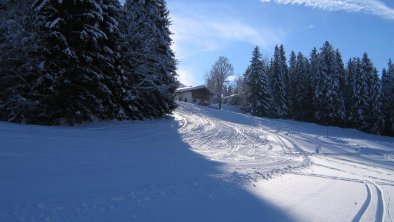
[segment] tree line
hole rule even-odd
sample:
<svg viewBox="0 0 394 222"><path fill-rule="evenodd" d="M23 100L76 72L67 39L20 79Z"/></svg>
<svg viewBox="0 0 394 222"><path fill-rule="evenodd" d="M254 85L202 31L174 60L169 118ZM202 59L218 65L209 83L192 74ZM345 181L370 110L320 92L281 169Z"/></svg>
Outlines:
<svg viewBox="0 0 394 222"><path fill-rule="evenodd" d="M178 85L176 78L176 62L174 54L170 47L172 43L170 29L169 13L164 0L126 0L123 6L117 0L77 0L69 1L47 0L0 0L0 120L32 124L56 125L61 124L77 124L96 120L125 119L142 119L158 117L170 112L176 107L174 92Z"/></svg>
<svg viewBox="0 0 394 222"><path fill-rule="evenodd" d="M243 111L259 117L287 118L327 125L356 128L369 133L394 136L394 65L390 59L387 68L384 68L381 76L366 52L361 58L357 57L351 58L345 65L339 50L334 48L328 41L318 50L314 47L308 58L300 52L299 53L291 52L288 62L283 45L276 46L273 57L270 61L263 59L259 47L254 47L250 64L242 77L237 82L235 86L223 90L228 93L230 89L236 95L233 99L233 103L240 105Z"/></svg>

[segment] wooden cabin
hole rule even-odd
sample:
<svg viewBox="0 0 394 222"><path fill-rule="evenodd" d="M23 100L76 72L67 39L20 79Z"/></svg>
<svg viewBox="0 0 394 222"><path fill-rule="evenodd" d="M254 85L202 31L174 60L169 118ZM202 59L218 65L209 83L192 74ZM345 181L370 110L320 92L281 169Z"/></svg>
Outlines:
<svg viewBox="0 0 394 222"><path fill-rule="evenodd" d="M176 93L176 100L186 102L194 103L200 105L209 105L211 102L213 94L205 85L201 85L199 86L178 88L175 93Z"/></svg>

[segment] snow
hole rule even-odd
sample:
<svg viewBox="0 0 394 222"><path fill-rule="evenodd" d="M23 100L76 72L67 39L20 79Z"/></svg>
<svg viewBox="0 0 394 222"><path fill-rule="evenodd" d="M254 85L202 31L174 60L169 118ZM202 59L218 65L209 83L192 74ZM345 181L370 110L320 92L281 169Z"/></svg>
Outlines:
<svg viewBox="0 0 394 222"><path fill-rule="evenodd" d="M22 125L0 122L0 221L393 221L394 207L392 200L394 196L394 138L370 135L351 129L328 127L288 120L276 120L253 117L229 111L203 107L187 103L181 103L172 115L162 119L150 121L119 122L115 121L95 123L74 127L49 127ZM320 147L320 154L315 154L316 147Z"/></svg>

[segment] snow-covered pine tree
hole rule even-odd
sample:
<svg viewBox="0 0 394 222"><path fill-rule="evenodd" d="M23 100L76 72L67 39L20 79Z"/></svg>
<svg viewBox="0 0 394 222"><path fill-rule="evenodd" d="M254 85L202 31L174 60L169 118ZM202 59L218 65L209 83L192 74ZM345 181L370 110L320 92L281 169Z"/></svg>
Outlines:
<svg viewBox="0 0 394 222"><path fill-rule="evenodd" d="M130 22L135 29L121 29L126 34L120 33L118 21L122 15L120 3L116 0L79 0L73 1L35 0L33 6L27 5L34 0L23 1L3 0L0 8L0 23L5 24L18 19L26 21L32 28L16 26L1 26L0 59L14 60L18 68L14 68L11 63L1 62L0 71L1 85L3 89L0 93L0 118L4 120L43 124L58 124L62 122L73 124L96 119L132 119L159 116L169 112L175 107L174 94L177 83L175 76L175 59L170 47L171 43L168 14L164 0L138 1L146 10L132 12L132 19L122 23L123 25ZM14 30L8 32L15 34L12 38L4 33L12 27L29 34L29 38L24 35L16 35ZM34 14L27 19L20 19L20 15L29 15L28 11ZM133 44L123 44L129 36ZM24 55L17 59L8 57L17 54ZM143 12L145 17L133 14L134 12ZM129 58L125 52L134 52ZM130 62L131 66L124 65L126 60ZM135 28L138 21L143 25ZM22 53L15 53L18 49ZM17 12L18 16L12 15Z"/></svg>
<svg viewBox="0 0 394 222"><path fill-rule="evenodd" d="M314 120L313 119L313 112L314 114L313 107L313 98L312 81L311 70L311 66L310 62L308 58L304 56L304 61L303 65L304 69L304 78L305 94L304 101L302 102L304 105L303 120L310 121Z"/></svg>
<svg viewBox="0 0 394 222"><path fill-rule="evenodd" d="M388 69L383 69L382 78L382 97L381 95L382 101L382 110L381 108L382 114L383 123L382 132L383 134L388 135L394 136L394 65L390 59L388 63Z"/></svg>
<svg viewBox="0 0 394 222"><path fill-rule="evenodd" d="M320 94L320 89L316 88L321 85L320 84L320 77L318 72L319 64L319 55L318 50L314 47L311 52L309 62L310 60L309 75L310 76L311 96L310 98L311 102L312 120L316 120L315 116L318 108L317 98L319 98Z"/></svg>
<svg viewBox="0 0 394 222"><path fill-rule="evenodd" d="M35 106L28 97L31 86L31 80L35 78L34 65L34 58L32 54L36 47L36 43L34 42L35 30L32 24L33 17L30 8L33 0L20 1L12 0L2 0L0 3L0 90L0 120L19 122L23 121L25 115Z"/></svg>
<svg viewBox="0 0 394 222"><path fill-rule="evenodd" d="M105 61L98 65L105 75L111 77L106 79L110 86L116 86L110 89L113 95L112 99L116 104L117 108L113 114L119 119L135 119L133 109L129 108L132 103L133 95L128 84L127 78L121 70L120 55L120 40L123 35L120 29L120 21L122 18L122 7L118 0L100 0L97 2L101 5L103 19L100 24L107 37L104 47L100 48L101 52L100 53L106 56L102 59Z"/></svg>
<svg viewBox="0 0 394 222"><path fill-rule="evenodd" d="M368 79L366 75L366 72L362 72L361 67L361 61L359 58L355 58L352 62L351 67L349 67L349 73L353 76L352 87L353 91L352 96L352 103L350 115L350 120L353 126L360 129L364 130L368 128L367 118L369 106L369 92Z"/></svg>
<svg viewBox="0 0 394 222"><path fill-rule="evenodd" d="M275 48L274 57L272 61L271 70L271 85L272 97L273 97L272 101L273 115L278 118L285 118L288 116L287 93L287 74L288 70L286 61L285 52L282 44L280 47L276 46Z"/></svg>
<svg viewBox="0 0 394 222"><path fill-rule="evenodd" d="M315 78L314 86L315 88L314 92L315 114L315 118L318 122L326 124L342 124L345 117L345 113L344 102L342 93L341 88L341 74L339 73L340 67L339 69L340 63L338 63L339 58L333 48L329 42L325 42L319 54L318 72Z"/></svg>
<svg viewBox="0 0 394 222"><path fill-rule="evenodd" d="M293 81L293 88L294 86L293 93L294 93L293 98L293 117L300 120L307 119L309 114L311 113L311 108L310 97L311 93L309 71L309 63L307 58L305 58L303 54L299 52L296 59L296 63L294 71L294 75L295 77Z"/></svg>
<svg viewBox="0 0 394 222"><path fill-rule="evenodd" d="M359 58L350 58L347 64L345 79L345 88L344 95L345 107L347 115L346 121L346 125L350 127L356 127L354 117L355 112L354 109L356 106L354 105L355 101L353 100L355 91L356 78L359 74L361 65L361 62Z"/></svg>
<svg viewBox="0 0 394 222"><path fill-rule="evenodd" d="M149 104L146 100L147 97L151 96L149 89L153 87L148 80L149 75L144 68L144 64L146 63L146 47L144 39L148 34L148 29L145 23L147 14L144 9L143 4L139 4L135 1L125 1L124 5L121 12L121 16L119 25L122 35L118 40L119 44L120 58L120 64L123 75L125 75L127 88L125 92L129 99L128 108L132 112L131 117L133 119L143 119L149 117L147 110L154 110L154 104Z"/></svg>
<svg viewBox="0 0 394 222"><path fill-rule="evenodd" d="M289 60L288 79L287 89L288 101L289 115L291 118L295 118L295 112L294 107L296 92L296 82L298 77L296 74L297 57L294 51L291 51L290 57Z"/></svg>
<svg viewBox="0 0 394 222"><path fill-rule="evenodd" d="M247 103L246 110L253 115L258 116L268 116L271 106L271 94L268 76L268 68L266 64L262 59L259 47L256 46L253 51L251 61L247 71L245 73L245 78L244 76L247 91L246 92L246 99Z"/></svg>
<svg viewBox="0 0 394 222"><path fill-rule="evenodd" d="M356 58L352 60L352 64L349 65L348 70L350 77L350 81L351 87L353 91L352 96L352 103L350 111L350 120L353 126L364 131L375 133L378 133L379 128L380 104L380 85L379 80L377 76L377 72L367 54L365 53L362 59Z"/></svg>
<svg viewBox="0 0 394 222"><path fill-rule="evenodd" d="M361 69L362 75L366 76L368 88L368 100L369 98L368 105L367 114L366 125L361 126L368 132L376 134L380 132L381 126L381 83L379 78L377 69L374 66L367 53L364 53L361 65Z"/></svg>
<svg viewBox="0 0 394 222"><path fill-rule="evenodd" d="M337 90L337 99L334 103L334 109L338 110L337 114L334 114L339 117L337 117L338 125L342 125L346 123L347 115L345 105L345 82L346 74L344 62L343 62L341 53L337 48L335 51L336 65L335 80L336 78L335 84L335 88L334 86L333 90ZM339 103L335 104L337 101Z"/></svg>
<svg viewBox="0 0 394 222"><path fill-rule="evenodd" d="M119 78L116 65L116 55L117 21L114 16L120 5L110 1L82 0L70 1L44 0L38 0L33 4L37 15L35 23L39 31L40 52L43 56L41 63L41 75L35 82L33 89L38 105L28 122L36 123L57 124L64 122L72 124L101 119L126 118L120 105L115 91L121 91L119 84ZM40 95L49 95L44 98Z"/></svg>
<svg viewBox="0 0 394 222"><path fill-rule="evenodd" d="M157 27L155 31L156 37L154 44L154 48L153 52L158 56L155 57L156 71L159 75L160 83L158 84L158 88L163 101L162 102L162 115L170 112L177 107L175 99L174 93L179 84L175 77L176 77L176 62L175 55L171 48L172 41L171 37L171 33L169 28L171 24L169 16L169 12L167 8L165 0L157 0L153 2L157 9L157 12L150 12L157 17L154 21Z"/></svg>
<svg viewBox="0 0 394 222"><path fill-rule="evenodd" d="M176 106L174 92L178 85L175 78L176 62L174 54L170 47L172 42L169 29L170 22L167 8L164 0L126 0L123 12L122 28L124 35L122 39L122 67L123 71L128 77L130 86L134 92L134 96L133 109L138 113L140 113L142 118L153 118L171 112Z"/></svg>

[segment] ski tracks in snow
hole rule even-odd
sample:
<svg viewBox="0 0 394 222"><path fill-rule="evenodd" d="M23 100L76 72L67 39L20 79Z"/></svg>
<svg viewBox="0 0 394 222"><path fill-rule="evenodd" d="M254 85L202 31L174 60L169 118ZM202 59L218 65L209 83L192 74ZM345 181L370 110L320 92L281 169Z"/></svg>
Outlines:
<svg viewBox="0 0 394 222"><path fill-rule="evenodd" d="M325 175L311 174L304 174L302 175L313 176L329 179L338 180L361 183L365 185L367 195L365 200L359 211L357 213L352 220L353 222L362 221L377 221L375 222L385 221L386 212L389 220L392 221L390 209L390 197L391 196L387 195L388 202L389 203L385 204L384 191L379 184L383 184L391 186L394 186L394 180L391 180L382 178L383 176L391 175L388 173L383 171L378 171L373 167L369 167L363 164L354 162L351 164L345 162L345 160L333 160L332 158L322 157L315 157L321 160L327 161L327 163L335 164L329 166L324 164L314 163L314 165L350 175L347 177L338 177ZM375 176L370 176L373 174L378 174L384 175L380 178ZM364 173L357 172L361 169Z"/></svg>
<svg viewBox="0 0 394 222"><path fill-rule="evenodd" d="M185 141L191 146L193 150L212 160L221 162L226 164L226 171L238 179L241 177L247 180L255 181L259 178L269 178L274 174L287 172L292 170L309 166L310 162L308 156L302 155L286 136L276 132L256 121L248 121L248 117L240 115L238 119L227 118L225 116L221 119L221 114L234 116L235 114L213 109L206 113L203 108L189 104L182 103L173 115L181 124L179 131Z"/></svg>
<svg viewBox="0 0 394 222"><path fill-rule="evenodd" d="M385 208L383 196L381 188L373 182L369 181L365 181L365 186L367 190L367 195L366 199L364 203L359 211L353 219L352 222L365 221L375 221L377 222L384 221L385 213Z"/></svg>
<svg viewBox="0 0 394 222"><path fill-rule="evenodd" d="M278 173L285 173L289 172L306 176L317 177L334 180L339 180L347 182L365 184L366 193L365 200L352 221L392 221L390 209L390 197L387 193L387 204L385 204L384 191L381 185L394 186L394 179L390 179L393 172L358 161L343 158L339 155L316 155L310 147L319 147L319 151L329 148L334 152L347 155L343 146L346 142L335 138L322 138L318 135L308 134L300 134L280 125L273 124L268 120L260 120L248 121L251 117L240 115L239 119L227 118L228 112L215 110L204 113L204 109L191 105L182 103L175 113L175 118L182 122L182 126L179 130L186 142L190 144L193 150L212 160L226 163L228 173L247 182L254 182L260 179L267 179ZM296 169L301 169L313 165L325 168L333 174L305 173ZM333 147L326 147L332 142ZM309 150L305 149L304 145L309 146ZM318 163L311 160L319 160ZM336 172L343 176L338 176Z"/></svg>

